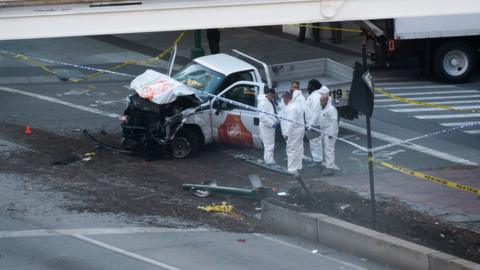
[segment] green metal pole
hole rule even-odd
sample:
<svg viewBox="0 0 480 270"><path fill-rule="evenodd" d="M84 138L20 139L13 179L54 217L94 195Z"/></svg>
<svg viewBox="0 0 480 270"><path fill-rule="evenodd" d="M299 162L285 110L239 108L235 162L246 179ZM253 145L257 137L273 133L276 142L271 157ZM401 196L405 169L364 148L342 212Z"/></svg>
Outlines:
<svg viewBox="0 0 480 270"><path fill-rule="evenodd" d="M191 53L191 59L194 59L198 57L206 55L201 45L201 30L194 30L194 48L192 48Z"/></svg>

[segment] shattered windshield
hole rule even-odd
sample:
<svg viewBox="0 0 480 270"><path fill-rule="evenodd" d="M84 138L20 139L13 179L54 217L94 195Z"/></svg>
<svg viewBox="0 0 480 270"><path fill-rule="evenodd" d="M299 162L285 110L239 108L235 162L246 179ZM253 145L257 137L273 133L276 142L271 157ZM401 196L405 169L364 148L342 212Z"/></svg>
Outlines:
<svg viewBox="0 0 480 270"><path fill-rule="evenodd" d="M190 63L178 72L173 78L180 82L185 84L191 87L207 93L214 94L225 77L225 76L219 73L209 69L199 64L195 63Z"/></svg>

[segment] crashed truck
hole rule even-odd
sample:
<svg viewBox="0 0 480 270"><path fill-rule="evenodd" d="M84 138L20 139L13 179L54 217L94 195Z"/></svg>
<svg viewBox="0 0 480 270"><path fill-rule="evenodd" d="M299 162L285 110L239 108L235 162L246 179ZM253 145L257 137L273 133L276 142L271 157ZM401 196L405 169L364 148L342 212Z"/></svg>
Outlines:
<svg viewBox="0 0 480 270"><path fill-rule="evenodd" d="M196 58L171 77L171 67L168 75L149 70L134 79L129 86L136 91L127 98L128 104L123 116L122 129L122 148L133 150L140 146L149 151L169 151L174 158L185 158L195 156L202 145L215 142L260 148L262 147L259 131L259 112L253 110L257 105L259 95L263 95L265 86L274 87L279 95L289 90L291 81L299 81L304 92L309 79L317 78L331 89L330 95L341 117L351 118L356 117L355 112L348 107L348 96L352 73L351 68L326 58L272 65L268 65L239 51L233 50L233 56L223 53ZM228 100L234 101L239 103L225 102Z"/></svg>

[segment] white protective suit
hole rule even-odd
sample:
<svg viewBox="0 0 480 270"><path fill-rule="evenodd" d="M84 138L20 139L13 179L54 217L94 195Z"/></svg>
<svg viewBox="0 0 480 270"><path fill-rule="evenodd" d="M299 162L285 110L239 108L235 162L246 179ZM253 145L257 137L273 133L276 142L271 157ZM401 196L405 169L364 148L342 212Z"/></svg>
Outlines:
<svg viewBox="0 0 480 270"><path fill-rule="evenodd" d="M313 123L315 119L321 112L321 108L320 101L321 93L320 89L312 92L309 96L306 101L305 114L305 118L307 126L311 127L312 126L318 126ZM309 140L310 150L312 157L314 162L322 162L323 160L322 137L320 136Z"/></svg>
<svg viewBox="0 0 480 270"><path fill-rule="evenodd" d="M303 141L304 136L305 132L305 127L302 125L286 121L282 119L281 122L282 133L284 137L287 137L286 144L286 150L288 162L288 172L296 172L302 168L302 159L304 150ZM300 102L295 102L293 98L286 106L282 112L282 116L289 119L302 123L304 122L304 111L302 106Z"/></svg>
<svg viewBox="0 0 480 270"><path fill-rule="evenodd" d="M277 118L273 116L261 113L259 113L259 119L260 121L259 126L260 136L263 143L264 149L264 161L267 163L275 163L274 157L275 135L275 128L274 126L277 122ZM273 114L275 113L274 104L264 95L259 97L258 108L259 110Z"/></svg>
<svg viewBox="0 0 480 270"><path fill-rule="evenodd" d="M332 169L339 170L335 163L335 144L338 133L338 113L335 107L328 101L326 106L322 109L320 114L316 117L314 121L314 125L319 125L322 132L322 140L323 142L325 166L328 169Z"/></svg>
<svg viewBox="0 0 480 270"><path fill-rule="evenodd" d="M302 92L301 90L295 90L294 92L293 90L292 98L291 102L295 102L299 103L302 109L302 111L304 111L306 107L306 101L305 97Z"/></svg>

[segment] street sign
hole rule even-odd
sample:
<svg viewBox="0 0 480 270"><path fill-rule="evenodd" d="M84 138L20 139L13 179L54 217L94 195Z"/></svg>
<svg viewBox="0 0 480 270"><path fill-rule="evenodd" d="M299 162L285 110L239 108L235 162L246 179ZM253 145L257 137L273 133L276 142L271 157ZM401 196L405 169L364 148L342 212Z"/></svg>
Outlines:
<svg viewBox="0 0 480 270"><path fill-rule="evenodd" d="M359 112L364 114L369 117L371 117L373 110L374 98L373 87L373 79L371 76L369 71L365 72L365 68L359 63L356 61L353 75L353 79L351 85L349 98L348 105Z"/></svg>
<svg viewBox="0 0 480 270"><path fill-rule="evenodd" d="M374 83L373 78L369 70L367 70L362 76L363 81L364 81L372 93L374 94Z"/></svg>

